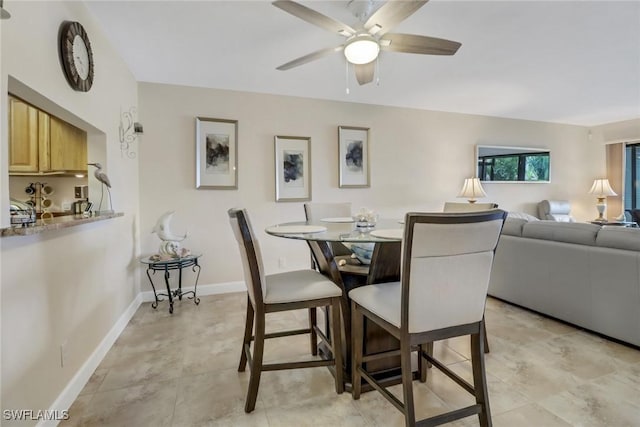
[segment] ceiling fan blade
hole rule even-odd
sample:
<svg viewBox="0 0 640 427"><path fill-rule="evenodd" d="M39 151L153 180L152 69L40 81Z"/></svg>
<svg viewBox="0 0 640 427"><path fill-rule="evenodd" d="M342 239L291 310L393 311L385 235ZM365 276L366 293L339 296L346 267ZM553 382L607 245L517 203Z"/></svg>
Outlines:
<svg viewBox="0 0 640 427"><path fill-rule="evenodd" d="M331 48L327 48L319 50L298 58L284 64L276 68L282 71L290 69L296 67L332 54L332 53L341 51L343 48L342 44L341 46Z"/></svg>
<svg viewBox="0 0 640 427"><path fill-rule="evenodd" d="M425 4L429 0L413 0L409 1L403 0L399 0L395 1L391 0L380 7L365 23L364 28L372 34L381 35L386 33L415 12Z"/></svg>
<svg viewBox="0 0 640 427"><path fill-rule="evenodd" d="M354 64L355 68L356 78L359 84L362 85L369 83L373 81L375 69L375 60L371 62L366 64Z"/></svg>
<svg viewBox="0 0 640 427"><path fill-rule="evenodd" d="M346 36L354 35L356 31L348 25L329 17L296 2L287 0L278 0L271 3L275 6L303 20L326 30Z"/></svg>
<svg viewBox="0 0 640 427"><path fill-rule="evenodd" d="M454 55L461 45L461 43L449 40L432 37L418 35L394 33L392 34L386 34L380 41L381 49L387 51L421 54L440 55Z"/></svg>

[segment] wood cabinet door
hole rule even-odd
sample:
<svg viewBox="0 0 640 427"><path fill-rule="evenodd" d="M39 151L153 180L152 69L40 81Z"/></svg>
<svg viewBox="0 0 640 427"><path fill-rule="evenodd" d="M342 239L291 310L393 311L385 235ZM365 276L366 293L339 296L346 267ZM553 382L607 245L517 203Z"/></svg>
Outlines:
<svg viewBox="0 0 640 427"><path fill-rule="evenodd" d="M39 171L45 172L51 171L50 158L50 116L46 113L42 111L38 111L38 147L39 159L38 163Z"/></svg>
<svg viewBox="0 0 640 427"><path fill-rule="evenodd" d="M50 169L56 171L87 171L87 138L85 132L73 126L54 117L50 117Z"/></svg>
<svg viewBox="0 0 640 427"><path fill-rule="evenodd" d="M18 99L10 97L9 100L9 172L38 172L39 168L38 157L39 159L39 150L38 139L39 135L38 122L38 110L35 108Z"/></svg>

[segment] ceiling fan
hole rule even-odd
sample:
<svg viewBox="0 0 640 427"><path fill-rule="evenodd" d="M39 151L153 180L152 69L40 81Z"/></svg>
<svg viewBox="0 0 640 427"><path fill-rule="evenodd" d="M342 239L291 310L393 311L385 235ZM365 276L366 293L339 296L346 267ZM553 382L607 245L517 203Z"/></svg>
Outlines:
<svg viewBox="0 0 640 427"><path fill-rule="evenodd" d="M345 37L346 41L340 46L322 49L298 58L277 67L278 70L287 70L321 58L336 52L343 51L348 62L354 65L357 81L361 85L371 82L374 76L375 62L381 50L386 51L435 55L454 55L462 44L457 42L433 37L409 34L389 33L389 31L422 7L429 0L391 0L386 2L372 14L361 24L354 28L298 3L288 0L277 0L271 4L309 23ZM373 0L368 1L370 7Z"/></svg>

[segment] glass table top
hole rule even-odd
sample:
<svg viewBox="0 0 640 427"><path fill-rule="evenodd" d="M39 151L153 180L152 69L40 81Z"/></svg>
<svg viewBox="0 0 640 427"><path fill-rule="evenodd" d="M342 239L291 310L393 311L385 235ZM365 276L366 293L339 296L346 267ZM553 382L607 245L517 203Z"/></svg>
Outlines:
<svg viewBox="0 0 640 427"><path fill-rule="evenodd" d="M331 218L332 221L322 221L308 222L302 221L277 224L266 228L265 233L279 237L301 240L342 242L357 243L374 243L397 242L401 241L404 229L404 225L400 219L379 219L374 227L357 227L355 222L345 222L340 218Z"/></svg>
<svg viewBox="0 0 640 427"><path fill-rule="evenodd" d="M198 259L203 254L191 254L184 257L178 258L180 257L166 259L154 260L147 256L140 259L140 262L146 264L160 265L167 264L180 263L184 263Z"/></svg>

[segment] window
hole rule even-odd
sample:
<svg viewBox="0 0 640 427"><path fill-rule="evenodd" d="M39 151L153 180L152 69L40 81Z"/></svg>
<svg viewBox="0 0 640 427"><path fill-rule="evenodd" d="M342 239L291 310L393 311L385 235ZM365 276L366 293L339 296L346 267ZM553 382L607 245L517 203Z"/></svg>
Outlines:
<svg viewBox="0 0 640 427"><path fill-rule="evenodd" d="M479 176L482 181L549 181L549 152L542 152L538 153L520 153L506 154L482 156L478 158L478 166Z"/></svg>
<svg viewBox="0 0 640 427"><path fill-rule="evenodd" d="M624 197L625 209L636 209L640 208L640 143L630 144L626 145L625 168L625 192Z"/></svg>

